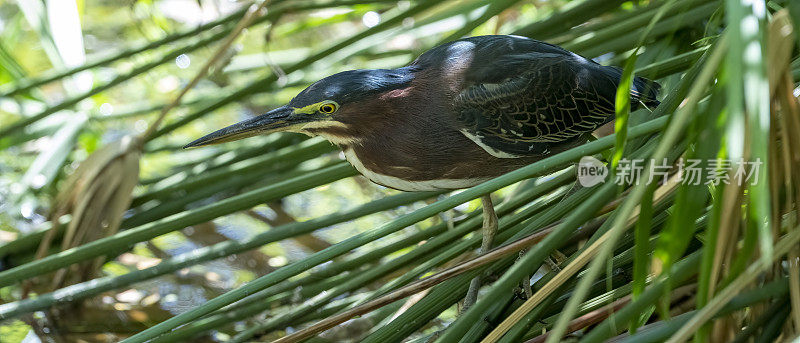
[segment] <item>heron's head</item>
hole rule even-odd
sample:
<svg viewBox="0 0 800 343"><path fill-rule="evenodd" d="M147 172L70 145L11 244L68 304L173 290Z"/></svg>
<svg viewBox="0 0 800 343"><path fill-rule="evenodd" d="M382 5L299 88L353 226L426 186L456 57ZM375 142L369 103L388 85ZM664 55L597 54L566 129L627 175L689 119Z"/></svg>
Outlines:
<svg viewBox="0 0 800 343"><path fill-rule="evenodd" d="M397 69L372 69L347 71L332 75L316 82L301 92L286 105L276 108L264 114L242 121L209 134L185 146L187 148L222 143L249 137L283 131L297 132L309 134L323 134L327 132L337 132L342 135L350 125L357 125L359 116L364 115L365 109L376 108L387 100L386 94L395 90L406 88L414 78L414 71L411 66ZM359 137L338 137L344 141Z"/></svg>

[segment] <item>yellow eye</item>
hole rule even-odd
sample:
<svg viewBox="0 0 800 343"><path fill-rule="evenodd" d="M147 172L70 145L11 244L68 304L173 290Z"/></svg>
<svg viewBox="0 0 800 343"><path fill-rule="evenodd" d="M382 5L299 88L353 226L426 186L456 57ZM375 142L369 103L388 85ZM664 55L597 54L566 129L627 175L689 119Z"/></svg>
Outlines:
<svg viewBox="0 0 800 343"><path fill-rule="evenodd" d="M338 109L337 104L336 104L332 102L322 104L319 108L319 111L326 114L333 114Z"/></svg>

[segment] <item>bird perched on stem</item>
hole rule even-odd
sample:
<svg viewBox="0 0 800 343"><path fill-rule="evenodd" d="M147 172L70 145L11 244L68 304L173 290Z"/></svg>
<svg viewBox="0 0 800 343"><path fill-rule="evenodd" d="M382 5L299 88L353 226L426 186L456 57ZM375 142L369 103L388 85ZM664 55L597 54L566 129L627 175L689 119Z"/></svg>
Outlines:
<svg viewBox="0 0 800 343"><path fill-rule="evenodd" d="M187 145L193 147L232 141L247 137L281 131L288 131L323 137L342 148L348 161L362 174L377 184L405 191L423 191L467 188L585 142L587 134L614 119L615 98L621 75L621 69L602 65L554 45L518 36L494 35L465 38L438 46L424 53L409 65L395 69L371 69L347 71L332 75L310 85L287 104L260 115L214 132ZM635 110L639 105L657 106L658 83L635 76L631 89L631 109ZM483 196L484 218L482 253L490 249L497 224L489 194ZM471 285L464 307L473 303L481 282L476 278Z"/></svg>

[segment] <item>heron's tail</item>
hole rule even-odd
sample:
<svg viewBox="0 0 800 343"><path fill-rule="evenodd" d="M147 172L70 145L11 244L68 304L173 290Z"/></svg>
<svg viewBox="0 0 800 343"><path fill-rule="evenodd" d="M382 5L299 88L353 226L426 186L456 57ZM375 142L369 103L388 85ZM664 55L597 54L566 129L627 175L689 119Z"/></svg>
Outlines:
<svg viewBox="0 0 800 343"><path fill-rule="evenodd" d="M657 100L657 96L662 86L656 82L643 77L635 76L632 83L630 92L631 98L631 110L635 110L642 104L650 108L656 107L661 103ZM601 70L613 80L615 86L618 86L623 73L623 69L613 66L603 66Z"/></svg>
<svg viewBox="0 0 800 343"><path fill-rule="evenodd" d="M638 76L634 78L631 89L631 97L632 99L631 108L635 110L639 102L643 103L645 106L653 108L658 106L661 102L656 98L661 88L661 85L654 81Z"/></svg>

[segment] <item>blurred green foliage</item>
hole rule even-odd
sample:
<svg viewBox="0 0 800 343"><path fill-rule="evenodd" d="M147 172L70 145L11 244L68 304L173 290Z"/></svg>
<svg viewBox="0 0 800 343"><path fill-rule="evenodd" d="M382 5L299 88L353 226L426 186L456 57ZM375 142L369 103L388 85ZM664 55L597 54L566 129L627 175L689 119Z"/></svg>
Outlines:
<svg viewBox="0 0 800 343"><path fill-rule="evenodd" d="M534 246L516 264L513 255L435 285L424 298L399 301L367 313L314 339L319 341L480 340L501 327L508 330L501 342L529 340L554 327L551 341L560 339L569 320L617 304L619 311L586 334L583 341L602 341L630 329L633 338L664 340L679 332L674 323L691 325L697 342L710 342L711 327L703 324L715 316L739 339L798 334L800 296L789 293L786 280L797 281L797 272L766 248L784 249L797 238L796 201L800 191L793 145L798 115L789 104L796 100L800 61L795 47L786 56L768 53L768 39L785 43L793 38L768 33L770 22L787 6L796 20L799 6L791 1L677 0L652 1L594 0L417 1L273 0L255 21L146 142L132 202L118 232L74 248L60 244L68 215L48 221L53 200L83 160L126 135L143 133L159 113L198 72L243 15L250 2L206 0L70 1L0 1L0 321L1 340L21 341L28 332L56 332L67 340L95 339L142 341L181 326L155 341L275 339L465 261L478 244L480 193L495 190L501 221L499 240L503 244L552 228L545 244ZM203 149L181 150L181 146L201 135L281 105L318 78L348 69L400 67L434 45L466 35L517 34L555 43L604 64L625 65L636 74L656 79L664 86L664 101L654 112L638 111L619 123L622 135L601 139L468 190L437 194L407 194L376 186L348 167L334 146L296 134L277 134ZM666 191L640 185L571 190L575 171L557 174L587 152L596 156L641 157L745 157L770 161L757 186L681 186ZM534 292L565 275L560 269L575 261L585 262L527 313L514 314L527 301L514 293L523 278L532 279ZM458 317L458 305L471 278L487 270L495 274L477 304ZM93 272L52 288L53 270L102 256L104 263ZM46 258L34 262L36 251L49 229L55 234ZM767 77L769 68L785 66L788 79L782 87ZM634 233L625 231L630 215L641 216ZM765 312L760 302L791 303ZM766 284L762 295L739 291ZM592 251L591 243L603 239L609 245ZM670 310L681 314L666 322Z"/></svg>

